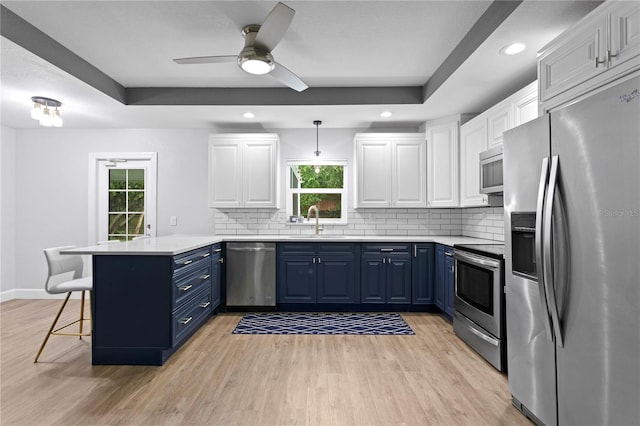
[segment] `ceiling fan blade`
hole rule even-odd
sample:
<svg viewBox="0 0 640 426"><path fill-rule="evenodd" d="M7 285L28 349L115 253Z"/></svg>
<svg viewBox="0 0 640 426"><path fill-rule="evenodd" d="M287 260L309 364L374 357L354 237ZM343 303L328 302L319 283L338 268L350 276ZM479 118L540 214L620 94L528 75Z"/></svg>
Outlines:
<svg viewBox="0 0 640 426"><path fill-rule="evenodd" d="M272 77L289 87L299 92L302 92L309 87L296 75L288 69L277 62L274 69L269 73Z"/></svg>
<svg viewBox="0 0 640 426"><path fill-rule="evenodd" d="M177 58L172 60L179 64L204 64L213 63L236 62L238 57L234 55L228 55L226 56L207 56L199 57Z"/></svg>
<svg viewBox="0 0 640 426"><path fill-rule="evenodd" d="M289 7L279 2L271 11L260 28L257 34L253 45L268 51L272 51L284 35L288 28L295 14L295 11Z"/></svg>

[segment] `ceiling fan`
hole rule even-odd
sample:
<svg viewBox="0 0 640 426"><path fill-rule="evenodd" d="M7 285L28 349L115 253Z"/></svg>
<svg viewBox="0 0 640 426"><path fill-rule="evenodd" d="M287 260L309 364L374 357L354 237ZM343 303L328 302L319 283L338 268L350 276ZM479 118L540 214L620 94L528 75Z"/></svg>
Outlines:
<svg viewBox="0 0 640 426"><path fill-rule="evenodd" d="M238 55L191 57L173 59L177 64L200 64L232 62L236 61L240 68L251 74L269 74L274 78L289 87L299 92L309 87L296 75L288 69L275 61L271 53L286 32L295 14L293 9L279 2L271 11L262 25L247 25L241 30L245 40L245 46Z"/></svg>

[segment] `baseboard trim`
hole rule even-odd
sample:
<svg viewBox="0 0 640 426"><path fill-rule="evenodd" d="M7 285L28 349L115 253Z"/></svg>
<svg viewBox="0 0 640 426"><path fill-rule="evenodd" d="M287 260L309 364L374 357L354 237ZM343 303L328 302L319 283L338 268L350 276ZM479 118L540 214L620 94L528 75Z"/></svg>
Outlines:
<svg viewBox="0 0 640 426"><path fill-rule="evenodd" d="M51 294L47 293L44 289L12 289L0 293L0 303L3 302L15 299L63 299L65 296L65 294ZM73 292L70 299L80 299L81 293L79 292Z"/></svg>

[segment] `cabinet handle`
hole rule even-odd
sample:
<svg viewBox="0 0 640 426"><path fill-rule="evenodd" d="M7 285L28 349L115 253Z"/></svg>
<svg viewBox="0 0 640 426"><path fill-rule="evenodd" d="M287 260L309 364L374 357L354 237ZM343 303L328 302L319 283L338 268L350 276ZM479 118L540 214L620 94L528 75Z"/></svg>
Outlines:
<svg viewBox="0 0 640 426"><path fill-rule="evenodd" d="M206 274L202 276L201 279L204 280L208 280L206 279L210 278L210 274Z"/></svg>
<svg viewBox="0 0 640 426"><path fill-rule="evenodd" d="M414 257L417 257L417 245L414 245Z"/></svg>
<svg viewBox="0 0 640 426"><path fill-rule="evenodd" d="M206 258L206 257L210 256L210 253L207 253L203 255L202 258Z"/></svg>
<svg viewBox="0 0 640 426"><path fill-rule="evenodd" d="M214 249L214 253L218 253L222 251L220 248L218 249Z"/></svg>
<svg viewBox="0 0 640 426"><path fill-rule="evenodd" d="M612 54L610 50L608 50L607 53L607 59L610 64L612 58L614 58L618 57L618 54Z"/></svg>
<svg viewBox="0 0 640 426"><path fill-rule="evenodd" d="M387 263L390 264L392 263L392 260L389 256L388 261Z"/></svg>
<svg viewBox="0 0 640 426"><path fill-rule="evenodd" d="M193 287L192 285L187 285L179 288L181 289L179 290L183 291L187 291Z"/></svg>
<svg viewBox="0 0 640 426"><path fill-rule="evenodd" d="M180 320L179 319L179 323L183 324L184 325L188 324L193 318L194 317L187 317L189 318L184 318Z"/></svg>
<svg viewBox="0 0 640 426"><path fill-rule="evenodd" d="M380 251L383 252L392 252L395 250L392 248L381 248Z"/></svg>
<svg viewBox="0 0 640 426"><path fill-rule="evenodd" d="M220 258L219 261L220 263L224 263L224 259L222 258Z"/></svg>
<svg viewBox="0 0 640 426"><path fill-rule="evenodd" d="M194 261L192 260L188 260L184 262L183 261L183 265L188 265L192 263Z"/></svg>
<svg viewBox="0 0 640 426"><path fill-rule="evenodd" d="M319 265L321 263L321 259L319 256L318 261Z"/></svg>
<svg viewBox="0 0 640 426"><path fill-rule="evenodd" d="M383 264L387 263L386 262L386 258L383 258Z"/></svg>
<svg viewBox="0 0 640 426"><path fill-rule="evenodd" d="M316 258L312 258L312 263L315 264L316 262Z"/></svg>
<svg viewBox="0 0 640 426"><path fill-rule="evenodd" d="M600 64L604 64L608 61L607 60L599 61L597 55L595 58L595 67L598 68L598 65Z"/></svg>
<svg viewBox="0 0 640 426"><path fill-rule="evenodd" d="M454 272L454 266L451 266L450 269L451 272Z"/></svg>
<svg viewBox="0 0 640 426"><path fill-rule="evenodd" d="M201 309L202 307L203 309L208 307L211 303L208 301L200 305Z"/></svg>
<svg viewBox="0 0 640 426"><path fill-rule="evenodd" d="M451 257L454 255L450 252L445 252L445 255Z"/></svg>

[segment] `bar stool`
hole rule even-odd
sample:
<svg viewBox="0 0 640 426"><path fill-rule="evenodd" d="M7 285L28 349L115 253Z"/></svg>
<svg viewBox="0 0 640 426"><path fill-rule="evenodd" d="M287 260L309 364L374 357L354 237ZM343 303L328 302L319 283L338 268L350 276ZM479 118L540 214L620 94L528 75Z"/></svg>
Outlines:
<svg viewBox="0 0 640 426"><path fill-rule="evenodd" d="M84 317L85 305L85 292L89 292L90 314L91 312L91 302L93 286L92 277L82 277L83 269L83 258L79 255L60 255L61 251L74 248L76 246L63 246L53 248L45 249L44 252L48 267L48 275L45 285L45 291L50 294L58 294L67 293L66 297L55 318L35 358L34 363L37 362L50 336L54 335L77 336L81 339L82 337L91 335L91 314L88 319ZM56 325L73 291L82 291L79 319L57 328ZM61 282L52 283L52 278L61 274L73 272L72 278ZM79 333L65 333L60 331L79 322ZM89 332L83 333L83 327L84 321L89 321Z"/></svg>

